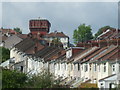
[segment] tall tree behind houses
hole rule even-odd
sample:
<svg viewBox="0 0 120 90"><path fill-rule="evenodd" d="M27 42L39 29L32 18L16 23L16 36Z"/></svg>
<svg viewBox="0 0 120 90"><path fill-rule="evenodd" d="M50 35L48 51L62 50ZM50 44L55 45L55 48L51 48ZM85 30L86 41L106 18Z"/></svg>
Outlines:
<svg viewBox="0 0 120 90"><path fill-rule="evenodd" d="M82 24L78 27L78 28L74 30L73 38L74 40L75 45L76 44L80 42L86 42L92 39L93 39L92 30L90 25L86 26L88 25Z"/></svg>
<svg viewBox="0 0 120 90"><path fill-rule="evenodd" d="M15 31L21 34L22 34L22 30L19 28L17 27L13 29L15 30Z"/></svg>
<svg viewBox="0 0 120 90"><path fill-rule="evenodd" d="M103 26L105 27L101 27L97 32L94 37L95 40L99 35L103 33L103 31L109 29L113 29L113 27L107 26Z"/></svg>

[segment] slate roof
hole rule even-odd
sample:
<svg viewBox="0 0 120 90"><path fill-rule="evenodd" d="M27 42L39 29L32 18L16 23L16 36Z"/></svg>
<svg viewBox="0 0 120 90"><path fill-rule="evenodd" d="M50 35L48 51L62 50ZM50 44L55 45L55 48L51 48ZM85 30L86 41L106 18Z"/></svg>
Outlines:
<svg viewBox="0 0 120 90"><path fill-rule="evenodd" d="M105 47L98 49L98 50L90 55L82 61L81 62L81 63L89 61L89 60L100 53L104 50L108 48L106 47Z"/></svg>
<svg viewBox="0 0 120 90"><path fill-rule="evenodd" d="M102 61L109 59L112 59L113 56L115 56L114 59L115 61L116 59L115 58L119 58L118 53L118 49L117 49L113 50L113 51L102 58Z"/></svg>
<svg viewBox="0 0 120 90"><path fill-rule="evenodd" d="M116 75L117 74L114 74L110 75L106 77L99 80L100 81L104 80L105 79L109 78Z"/></svg>
<svg viewBox="0 0 120 90"><path fill-rule="evenodd" d="M40 44L40 42L36 39L27 38L23 40L19 43L15 45L15 49L16 48L19 50L28 54L34 54L35 52L34 51L35 47L37 47L37 49L38 51L42 49L43 47L44 49L44 46ZM36 45L37 45L38 46L36 46Z"/></svg>
<svg viewBox="0 0 120 90"><path fill-rule="evenodd" d="M11 34L17 34L17 32L15 30L11 29L0 29L0 32L2 32L2 34L10 33Z"/></svg>
<svg viewBox="0 0 120 90"><path fill-rule="evenodd" d="M72 55L73 56L68 59L66 59L67 61L65 62L69 63L73 61L74 61L75 58L81 55L83 55L81 54L85 52L89 50L87 49L83 49L85 48L82 49L78 52Z"/></svg>
<svg viewBox="0 0 120 90"><path fill-rule="evenodd" d="M115 58L118 58L120 54L119 50L120 52L120 49L117 47L119 46L110 45L112 46L106 47L96 48L95 50L91 51L87 54L83 56L80 58L79 57L77 61L74 61L74 63L80 61L82 63L86 62L90 60L90 62L93 62L100 59L103 61L106 60L111 59L111 58L115 60ZM89 48L88 50L86 50L82 53L80 54L83 54L90 50ZM113 56L114 56L114 57L113 58Z"/></svg>
<svg viewBox="0 0 120 90"><path fill-rule="evenodd" d="M21 38L22 39L24 39L28 37L27 34L18 34L17 36Z"/></svg>
<svg viewBox="0 0 120 90"><path fill-rule="evenodd" d="M65 54L65 50L61 48L56 47L52 47L48 46L39 51L35 54L33 54L37 57L44 58L45 61L48 61L59 58L63 55Z"/></svg>
<svg viewBox="0 0 120 90"><path fill-rule="evenodd" d="M101 62L107 60L111 61L112 59L112 61L115 60L117 59L115 58L120 59L119 54L120 56L120 48L119 50L118 46L111 46L109 47L108 47L102 51L100 53L98 50L99 53L95 55L93 53L93 57L89 60L88 61L90 61L90 64L92 62L96 62L100 61ZM85 61L82 61L82 63L86 62L87 60L83 60ZM105 48L105 47L104 46L104 48ZM102 49L103 49L103 48L102 47ZM97 53L97 52L96 51L96 53ZM89 58L89 57L88 56L88 58Z"/></svg>
<svg viewBox="0 0 120 90"><path fill-rule="evenodd" d="M52 37L69 37L62 32L53 32L48 34L47 34L43 37L49 37L47 38Z"/></svg>
<svg viewBox="0 0 120 90"><path fill-rule="evenodd" d="M5 43L5 48L9 48L9 49L13 47L15 45L21 41L23 40L16 35L13 35L9 37L4 41Z"/></svg>
<svg viewBox="0 0 120 90"><path fill-rule="evenodd" d="M80 58L79 56L78 59L74 61L74 63L78 62L82 62L80 61L82 60L96 52L96 51L100 49L99 47L93 47L89 48L85 50L81 53L79 54Z"/></svg>
<svg viewBox="0 0 120 90"><path fill-rule="evenodd" d="M107 30L98 36L98 38L102 40L112 38L116 38L120 37L120 33L119 35L120 31L119 29L108 29L108 32Z"/></svg>
<svg viewBox="0 0 120 90"><path fill-rule="evenodd" d="M9 38L6 36L2 36L2 41L4 41Z"/></svg>
<svg viewBox="0 0 120 90"><path fill-rule="evenodd" d="M97 57L92 60L92 61L95 60L96 60L100 59L111 52L113 52L116 48L117 50L117 46L112 46L114 47L109 47L109 49L105 52L101 54Z"/></svg>
<svg viewBox="0 0 120 90"><path fill-rule="evenodd" d="M62 49L60 50L57 52L56 52L47 59L48 60L52 60L57 59L61 60L59 59L64 60L66 54L65 50Z"/></svg>

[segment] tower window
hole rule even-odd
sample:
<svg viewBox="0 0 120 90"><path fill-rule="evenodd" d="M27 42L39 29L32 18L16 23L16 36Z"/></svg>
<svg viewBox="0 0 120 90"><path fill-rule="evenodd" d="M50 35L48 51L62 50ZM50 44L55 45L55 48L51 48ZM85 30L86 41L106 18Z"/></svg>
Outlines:
<svg viewBox="0 0 120 90"><path fill-rule="evenodd" d="M41 24L42 26L42 21Z"/></svg>

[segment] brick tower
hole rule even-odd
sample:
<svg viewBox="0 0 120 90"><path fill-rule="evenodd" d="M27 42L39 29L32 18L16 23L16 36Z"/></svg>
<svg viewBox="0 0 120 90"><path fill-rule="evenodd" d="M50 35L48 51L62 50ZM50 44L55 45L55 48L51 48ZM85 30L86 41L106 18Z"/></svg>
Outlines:
<svg viewBox="0 0 120 90"><path fill-rule="evenodd" d="M50 28L51 24L50 23L47 19L39 18L37 19L33 19L29 21L29 28L31 33L35 35L36 33L36 35L39 34L41 36L46 35L44 34L49 33Z"/></svg>

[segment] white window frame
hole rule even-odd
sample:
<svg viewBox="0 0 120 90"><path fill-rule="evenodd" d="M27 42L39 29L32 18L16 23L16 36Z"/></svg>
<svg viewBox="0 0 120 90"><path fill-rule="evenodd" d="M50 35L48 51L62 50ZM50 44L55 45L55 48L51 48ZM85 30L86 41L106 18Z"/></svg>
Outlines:
<svg viewBox="0 0 120 90"><path fill-rule="evenodd" d="M115 72L115 64L113 64L112 67L112 72Z"/></svg>
<svg viewBox="0 0 120 90"><path fill-rule="evenodd" d="M98 71L97 70L97 66L95 62L94 67L94 72Z"/></svg>

